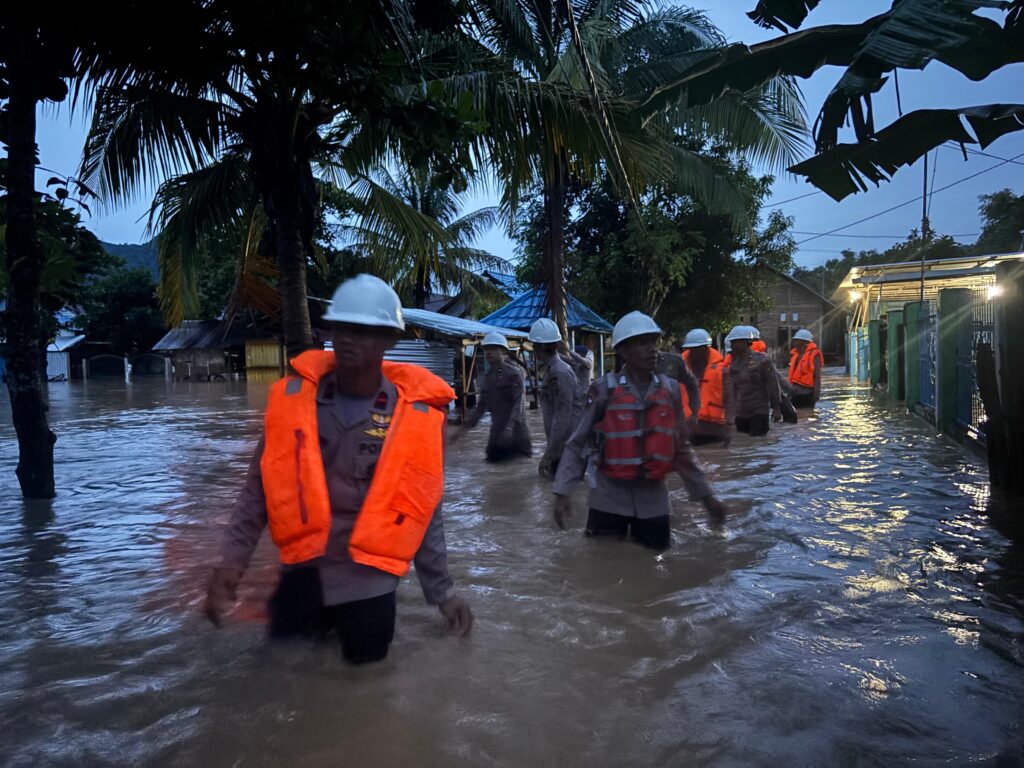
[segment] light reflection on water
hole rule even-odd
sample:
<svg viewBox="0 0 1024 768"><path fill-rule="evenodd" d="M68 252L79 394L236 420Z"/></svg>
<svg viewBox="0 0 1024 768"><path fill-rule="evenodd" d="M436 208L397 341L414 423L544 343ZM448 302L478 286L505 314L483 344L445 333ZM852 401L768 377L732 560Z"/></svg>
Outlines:
<svg viewBox="0 0 1024 768"><path fill-rule="evenodd" d="M478 428L450 450L445 510L454 576L478 612L478 626L468 642L447 637L412 583L399 590L399 627L390 659L369 669L342 666L334 645L269 647L262 642L264 603L277 578L273 555L264 541L241 588L241 603L225 630L213 631L197 615L208 566L259 428L267 384L90 383L52 386L61 496L51 504L23 504L12 481L16 454L8 410L0 411L0 506L5 523L0 532L0 763L7 765L325 765L347 761L381 765L888 765L914 759L922 765L1023 761L1018 705L1024 690L1024 575L1020 547L993 530L984 516L992 504L981 463L845 380L832 379L818 414L757 441L739 437L730 449L701 449L702 458L734 512L725 536L715 536L675 482L674 548L660 557L625 543L581 539L583 496L577 499L576 531L559 534L550 523L550 496L529 461L494 467L480 462L486 430ZM530 413L537 448L542 434L537 411Z"/></svg>

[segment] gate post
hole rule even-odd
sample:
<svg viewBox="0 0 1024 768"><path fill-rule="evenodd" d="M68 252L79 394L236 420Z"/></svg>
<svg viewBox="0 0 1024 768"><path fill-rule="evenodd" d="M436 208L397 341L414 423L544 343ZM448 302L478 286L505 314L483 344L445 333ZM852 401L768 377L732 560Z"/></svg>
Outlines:
<svg viewBox="0 0 1024 768"><path fill-rule="evenodd" d="M1001 438L998 459L1002 466L992 473L1003 481L1002 488L1007 491L1024 496L1024 434L1024 367L1020 364L1024 353L1024 273L1018 264L998 264L996 268L997 283L1003 290L1003 296L996 298L994 339L995 345L995 362L1001 418L989 427L999 431Z"/></svg>
<svg viewBox="0 0 1024 768"><path fill-rule="evenodd" d="M959 409L958 350L960 346L961 326L968 321L967 314L972 295L968 289L960 288L940 289L938 296L938 337L936 412L937 427L943 432L950 433L956 420Z"/></svg>
<svg viewBox="0 0 1024 768"><path fill-rule="evenodd" d="M876 319L869 321L869 380L872 388L878 385L881 380L881 321Z"/></svg>
<svg viewBox="0 0 1024 768"><path fill-rule="evenodd" d="M909 410L920 403L920 382L921 378L920 363L920 348L921 344L920 331L920 318L922 311L926 311L921 302L911 302L904 305L904 315L906 334L905 377L906 406Z"/></svg>
<svg viewBox="0 0 1024 768"><path fill-rule="evenodd" d="M903 366L900 358L904 351L904 346L901 342L900 331L904 323L904 310L890 310L888 314L887 337L887 351L888 393L890 400L903 400Z"/></svg>

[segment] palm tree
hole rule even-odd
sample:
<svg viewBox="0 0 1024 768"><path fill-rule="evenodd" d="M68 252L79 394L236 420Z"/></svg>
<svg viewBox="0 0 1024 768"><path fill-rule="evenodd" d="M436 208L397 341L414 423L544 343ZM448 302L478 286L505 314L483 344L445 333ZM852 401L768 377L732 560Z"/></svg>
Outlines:
<svg viewBox="0 0 1024 768"><path fill-rule="evenodd" d="M355 187L364 207L359 221L347 231L353 241L352 248L368 257L372 271L395 285L401 293L412 294L414 307L423 308L434 287L444 291L455 289L490 298L494 292L489 283L476 273L485 268L508 269L508 264L502 259L472 245L478 238L499 223L498 207L486 207L460 216L462 201L447 183L428 169L407 168L395 173L382 169L373 175L361 177Z"/></svg>
<svg viewBox="0 0 1024 768"><path fill-rule="evenodd" d="M481 106L492 125L522 124L528 139L522 149L505 141L508 130L496 130L488 150L495 172L506 184L503 205L514 208L521 193L535 184L541 191L546 222L543 252L548 304L556 321L565 332L564 239L567 188L572 178L588 183L606 169L611 170L624 198L635 202L638 191L654 183L670 184L679 192L692 194L714 210L728 212L738 227L749 227L744 196L719 175L715 164L685 146L679 137L694 136L713 137L734 146L736 150L781 167L793 159L805 131L799 95L789 81L771 77L745 90L723 89L711 103L692 107L679 93L662 90L683 71L719 54L725 40L703 14L679 7L650 12L644 3L633 0L584 3L577 12L570 2L538 3L533 0L480 0L481 43L506 61L509 80L481 97Z"/></svg>
<svg viewBox="0 0 1024 768"><path fill-rule="evenodd" d="M375 122L380 118L407 137L416 132L417 107L424 103L423 95L407 86L422 77L398 51L416 55L414 7L399 0L371 4L326 0L296 6L261 0L242 5L213 0L193 9L194 27L186 40L187 56L169 44L140 52L140 69L158 72L166 87L152 88L150 83L127 80L99 91L80 174L109 202L138 195L147 185L181 177L200 198L213 200L219 187L237 190L242 180L254 191L268 228L270 250L276 263L285 346L290 357L312 346L306 277L319 197L313 161L336 152L365 126L368 137L359 145L368 158L367 144L385 145ZM203 237L188 228L189 208L184 207L177 236L161 237L162 261L186 266ZM219 203L220 212L210 226L252 221L250 201L232 197ZM160 222L171 224L173 209ZM174 198L168 189L161 205Z"/></svg>

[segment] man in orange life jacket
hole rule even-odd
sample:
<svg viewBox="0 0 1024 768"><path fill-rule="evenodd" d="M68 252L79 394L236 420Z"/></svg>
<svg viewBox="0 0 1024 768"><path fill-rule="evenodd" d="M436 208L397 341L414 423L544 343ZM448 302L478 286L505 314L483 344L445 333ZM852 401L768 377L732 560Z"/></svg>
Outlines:
<svg viewBox="0 0 1024 768"><path fill-rule="evenodd" d="M718 528L724 522L726 507L716 496L691 448L677 381L655 372L658 358L657 343L662 331L651 318L637 311L624 316L613 329L612 340L616 355L625 362L621 372L607 374L592 385L580 423L563 451L553 486L555 497L554 515L556 523L563 528L572 515L570 496L580 480L587 476L589 484L587 535L629 535L640 544L660 551L670 545L669 497L664 478L673 470L680 474L692 500L702 500L712 525Z"/></svg>
<svg viewBox="0 0 1024 768"><path fill-rule="evenodd" d="M812 334L806 328L796 331L793 338L794 348L790 353L789 381L792 391L793 406L813 408L820 396L823 355L814 342Z"/></svg>
<svg viewBox="0 0 1024 768"><path fill-rule="evenodd" d="M264 432L222 542L219 561L210 583L204 611L217 626L235 596L237 586L264 529L268 525L282 563L281 580L269 604L271 637L322 636L336 629L346 659L354 664L384 659L394 634L396 586L413 561L427 602L438 606L452 630L463 636L471 629L472 615L467 603L455 593L449 573L440 504L443 492L443 444L447 405L455 395L447 384L421 367L383 362L385 351L394 346L405 326L396 292L376 277L361 275L340 285L324 318L333 322L333 352L312 350L295 357L290 364L297 374L276 382L269 393Z"/></svg>
<svg viewBox="0 0 1024 768"><path fill-rule="evenodd" d="M733 395L728 366L720 352L712 346L712 338L706 330L697 328L688 332L684 341L682 355L687 367L700 380L701 404L695 419L691 421L691 441L695 446L716 441L729 442L734 430ZM684 402L687 417L692 420L694 416L688 404Z"/></svg>

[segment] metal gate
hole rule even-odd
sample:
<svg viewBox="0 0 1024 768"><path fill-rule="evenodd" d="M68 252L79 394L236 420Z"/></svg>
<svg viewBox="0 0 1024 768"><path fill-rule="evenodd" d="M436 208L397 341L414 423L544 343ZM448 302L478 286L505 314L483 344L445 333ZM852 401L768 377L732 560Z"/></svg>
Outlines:
<svg viewBox="0 0 1024 768"><path fill-rule="evenodd" d="M937 316L934 302L927 302L926 310L918 315L919 349L919 401L922 405L935 409L936 383L937 336L936 331Z"/></svg>
<svg viewBox="0 0 1024 768"><path fill-rule="evenodd" d="M958 406L957 421L972 437L984 443L984 424L986 417L982 400L977 386L976 369L976 350L979 342L994 344L994 308L984 289L977 291L973 291L967 317L961 324L957 348L957 366Z"/></svg>

